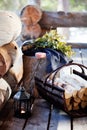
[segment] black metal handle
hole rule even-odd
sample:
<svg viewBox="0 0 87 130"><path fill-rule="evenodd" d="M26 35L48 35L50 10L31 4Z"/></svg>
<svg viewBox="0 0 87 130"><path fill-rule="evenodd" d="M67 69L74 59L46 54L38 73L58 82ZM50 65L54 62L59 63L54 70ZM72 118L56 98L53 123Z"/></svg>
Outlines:
<svg viewBox="0 0 87 130"><path fill-rule="evenodd" d="M73 73L81 77L86 80L87 80L87 75L86 75L83 73L78 72L78 71L73 69Z"/></svg>

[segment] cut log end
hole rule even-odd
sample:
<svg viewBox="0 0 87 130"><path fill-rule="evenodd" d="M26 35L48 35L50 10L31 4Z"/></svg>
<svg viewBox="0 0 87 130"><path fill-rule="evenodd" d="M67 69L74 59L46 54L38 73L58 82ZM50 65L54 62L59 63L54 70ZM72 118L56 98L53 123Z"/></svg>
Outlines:
<svg viewBox="0 0 87 130"><path fill-rule="evenodd" d="M1 77L7 72L11 65L11 58L8 54L8 52L4 49L0 48L0 75Z"/></svg>
<svg viewBox="0 0 87 130"><path fill-rule="evenodd" d="M21 18L22 22L26 25L34 25L40 21L42 15L42 11L41 10L38 6L34 5L29 5L25 7L24 7L21 12Z"/></svg>
<svg viewBox="0 0 87 130"><path fill-rule="evenodd" d="M8 81L6 81L2 78L0 78L0 111L2 109L6 102L10 97L12 92L10 86L7 82Z"/></svg>
<svg viewBox="0 0 87 130"><path fill-rule="evenodd" d="M22 39L26 40L24 39L30 39L34 38L34 39L38 38L41 34L41 28L39 24L34 24L36 25L29 26L25 26L23 27L21 35L22 35Z"/></svg>

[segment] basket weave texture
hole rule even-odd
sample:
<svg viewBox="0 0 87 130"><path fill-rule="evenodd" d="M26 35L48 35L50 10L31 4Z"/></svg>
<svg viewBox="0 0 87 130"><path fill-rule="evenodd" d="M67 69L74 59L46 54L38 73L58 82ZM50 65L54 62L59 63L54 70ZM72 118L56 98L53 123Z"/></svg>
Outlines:
<svg viewBox="0 0 87 130"><path fill-rule="evenodd" d="M81 64L75 63L69 63L60 67L53 71L44 78L44 77L40 79L40 78L37 77L39 76L35 76L35 83L38 91L40 95L41 96L49 102L55 106L61 109L66 112L69 116L74 117L80 117L87 116L87 83L87 77L86 75L87 67ZM70 79L72 75L75 78L72 78L73 81L71 83L73 84L70 84ZM60 77L62 77L62 81L63 80L66 80L64 81L60 83ZM68 81L66 81L67 78L66 79L66 75L68 77ZM73 82L74 80L76 82ZM65 69L65 74L64 72ZM60 76L61 74L62 76ZM68 82L69 80L69 84Z"/></svg>

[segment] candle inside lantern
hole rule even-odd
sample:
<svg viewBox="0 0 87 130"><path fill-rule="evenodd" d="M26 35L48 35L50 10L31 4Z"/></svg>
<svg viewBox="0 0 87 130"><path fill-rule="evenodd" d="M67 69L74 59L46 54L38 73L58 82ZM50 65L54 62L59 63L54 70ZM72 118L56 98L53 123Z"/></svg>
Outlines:
<svg viewBox="0 0 87 130"><path fill-rule="evenodd" d="M37 59L41 59L46 58L46 53L42 52L37 52L36 54L35 52L35 56Z"/></svg>
<svg viewBox="0 0 87 130"><path fill-rule="evenodd" d="M31 104L32 106L31 101L31 97L30 93L27 92L24 87L20 87L19 91L14 95L14 113L15 111L14 115L17 117L22 118L29 118L27 117L31 116Z"/></svg>
<svg viewBox="0 0 87 130"><path fill-rule="evenodd" d="M21 114L24 114L25 112L25 110L21 110Z"/></svg>

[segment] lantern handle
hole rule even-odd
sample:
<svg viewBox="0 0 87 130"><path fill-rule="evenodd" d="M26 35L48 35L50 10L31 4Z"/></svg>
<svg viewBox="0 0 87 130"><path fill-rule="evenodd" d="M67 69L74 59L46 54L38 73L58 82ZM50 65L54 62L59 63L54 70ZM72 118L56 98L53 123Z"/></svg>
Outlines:
<svg viewBox="0 0 87 130"><path fill-rule="evenodd" d="M23 80L23 76L17 85L17 87L24 86Z"/></svg>

